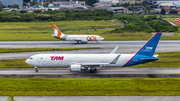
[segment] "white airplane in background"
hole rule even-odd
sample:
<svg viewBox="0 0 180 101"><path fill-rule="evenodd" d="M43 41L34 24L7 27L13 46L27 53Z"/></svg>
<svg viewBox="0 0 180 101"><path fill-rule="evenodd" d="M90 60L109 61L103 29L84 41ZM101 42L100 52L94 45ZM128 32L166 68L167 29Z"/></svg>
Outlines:
<svg viewBox="0 0 180 101"><path fill-rule="evenodd" d="M95 68L98 67L102 67L106 66L111 67L123 67L135 65L149 62L158 60L157 55L154 55L155 50L157 46L162 33L156 33L140 50L133 54L115 54L117 50L118 47L117 47L109 54L39 54L31 56L30 58L26 60L26 63L31 65L34 66L35 66L35 71L38 72L37 66L38 67L70 67L70 71L79 71L88 70L88 68L90 68L90 72L93 73L95 73L97 69Z"/></svg>
<svg viewBox="0 0 180 101"><path fill-rule="evenodd" d="M81 42L82 43L87 43L89 41L97 41L97 44L100 40L101 41L105 39L100 36L96 35L67 35L62 33L56 26L57 25L52 24L52 27L54 32L53 37L58 38L56 39L60 39L66 41L77 41L77 43Z"/></svg>

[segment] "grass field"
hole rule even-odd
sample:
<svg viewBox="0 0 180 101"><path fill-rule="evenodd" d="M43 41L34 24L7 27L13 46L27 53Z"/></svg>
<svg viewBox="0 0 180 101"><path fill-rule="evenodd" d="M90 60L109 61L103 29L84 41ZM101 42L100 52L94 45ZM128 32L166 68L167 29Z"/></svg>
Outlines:
<svg viewBox="0 0 180 101"><path fill-rule="evenodd" d="M157 57L161 58L157 61L144 64L136 65L131 67L180 67L180 52L169 52L167 53L158 53L159 56ZM33 66L31 66L25 63L25 60L27 59L10 59L8 60L0 60L0 68L33 68Z"/></svg>
<svg viewBox="0 0 180 101"><path fill-rule="evenodd" d="M36 40L38 41L47 40L45 41L54 40L59 40L52 37L53 32L51 24L56 24L62 32L66 33L67 34L93 34L106 33L113 28L116 28L120 26L120 24L116 22L106 21L60 21L56 22L6 22L0 23L0 41L17 41L15 40L24 41L28 41L26 40L32 41ZM72 31L69 33L65 31L67 31ZM84 31L83 33L80 31Z"/></svg>
<svg viewBox="0 0 180 101"><path fill-rule="evenodd" d="M13 95L16 96L120 96L168 96L180 96L180 78L77 78L79 79L71 78L0 78L0 95L3 96Z"/></svg>
<svg viewBox="0 0 180 101"><path fill-rule="evenodd" d="M120 33L110 33L110 31L115 29L116 28L120 27L119 21L117 21L113 20L116 22L106 21L68 21L48 22L1 22L0 25L0 41L56 41L59 39L54 39L56 38L52 37L53 31L51 25L52 24L56 24L59 29L64 33L70 35L95 35L99 35L105 38L105 40L109 40L107 41L114 40L147 40L153 35L150 33L141 32L131 33L126 33L128 32ZM162 36L161 40L179 40L180 38L180 34L175 34L177 35L169 36Z"/></svg>
<svg viewBox="0 0 180 101"><path fill-rule="evenodd" d="M165 20L169 21L173 23L179 27L180 27L180 24L175 22L175 21L173 20L177 18L166 18Z"/></svg>
<svg viewBox="0 0 180 101"><path fill-rule="evenodd" d="M75 50L88 49L99 49L99 47L88 47L86 48L0 48L0 53L7 53L20 52L28 52L41 51L51 51L64 50Z"/></svg>

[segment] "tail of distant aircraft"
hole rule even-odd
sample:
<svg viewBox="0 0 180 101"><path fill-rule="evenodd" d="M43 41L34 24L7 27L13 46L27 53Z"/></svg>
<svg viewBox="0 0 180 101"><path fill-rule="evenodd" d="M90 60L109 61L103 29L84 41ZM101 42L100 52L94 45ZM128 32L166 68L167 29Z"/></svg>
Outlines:
<svg viewBox="0 0 180 101"><path fill-rule="evenodd" d="M52 24L53 32L54 32L53 36L56 38L64 40L67 38L67 35L62 33L56 26L55 24Z"/></svg>
<svg viewBox="0 0 180 101"><path fill-rule="evenodd" d="M128 66L130 66L140 64L149 62L158 60L157 56L159 55L154 55L154 53L158 44L159 41L162 34L163 33L158 33L160 32L156 33L153 37L151 37L147 43L138 51L134 54L134 55L127 63L123 65L123 67Z"/></svg>

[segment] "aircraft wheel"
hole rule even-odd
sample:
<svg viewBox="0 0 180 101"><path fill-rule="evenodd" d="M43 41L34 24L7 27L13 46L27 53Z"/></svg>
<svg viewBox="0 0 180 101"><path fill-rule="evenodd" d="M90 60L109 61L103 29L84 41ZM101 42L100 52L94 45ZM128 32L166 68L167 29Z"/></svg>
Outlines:
<svg viewBox="0 0 180 101"><path fill-rule="evenodd" d="M38 73L38 67L35 66L35 72Z"/></svg>

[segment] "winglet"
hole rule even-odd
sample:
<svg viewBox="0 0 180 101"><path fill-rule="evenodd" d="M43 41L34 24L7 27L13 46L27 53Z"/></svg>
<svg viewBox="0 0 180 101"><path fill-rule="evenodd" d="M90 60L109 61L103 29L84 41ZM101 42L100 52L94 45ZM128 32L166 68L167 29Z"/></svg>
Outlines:
<svg viewBox="0 0 180 101"><path fill-rule="evenodd" d="M55 24L52 24L53 32L54 30L54 35L53 36L57 38L61 38L61 34L62 34L60 30L57 28Z"/></svg>
<svg viewBox="0 0 180 101"><path fill-rule="evenodd" d="M112 52L109 54L115 54L119 46L116 46Z"/></svg>
<svg viewBox="0 0 180 101"><path fill-rule="evenodd" d="M116 64L116 63L118 60L120 56L119 54L110 64Z"/></svg>

